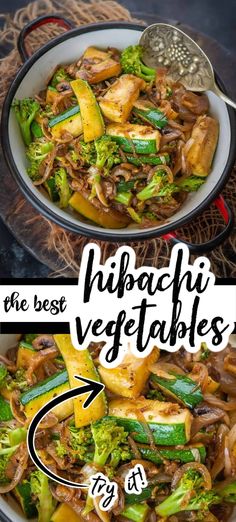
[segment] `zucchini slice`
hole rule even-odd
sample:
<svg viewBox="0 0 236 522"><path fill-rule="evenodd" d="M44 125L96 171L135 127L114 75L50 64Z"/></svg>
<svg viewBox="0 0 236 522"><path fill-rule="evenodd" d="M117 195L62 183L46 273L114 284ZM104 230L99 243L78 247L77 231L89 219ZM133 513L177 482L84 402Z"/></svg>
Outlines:
<svg viewBox="0 0 236 522"><path fill-rule="evenodd" d="M122 125L118 124L110 124L107 126L106 133L112 137L118 144L124 152L132 153L134 151L139 154L154 154L158 152L160 144L160 138L161 136L158 130L155 130L150 126L134 124L127 123Z"/></svg>
<svg viewBox="0 0 236 522"><path fill-rule="evenodd" d="M152 125L154 127L158 129L162 129L163 128L167 125L168 121L166 115L162 111L157 108L153 107L144 107L146 106L141 104L141 105L137 102L136 101L133 111L137 116L139 116L148 123Z"/></svg>
<svg viewBox="0 0 236 522"><path fill-rule="evenodd" d="M182 404L190 408L193 408L201 402L203 401L203 396L201 390L201 388L197 386L196 382L190 378L184 375L171 374L168 379L168 374L164 377L152 374L151 377L151 381L158 385L161 390L165 395L173 397Z"/></svg>
<svg viewBox="0 0 236 522"><path fill-rule="evenodd" d="M49 401L53 398L57 396L65 391L69 390L70 386L69 385L68 374L66 370L63 370L32 387L21 395L20 402L24 408L24 411L27 418L31 418ZM55 415L61 420L73 414L73 400L69 400L57 406L52 410Z"/></svg>
<svg viewBox="0 0 236 522"><path fill-rule="evenodd" d="M76 191L69 200L69 204L75 211L80 213L81 215L103 227L111 229L118 229L125 228L131 221L127 215L120 212L115 209L111 209L111 208L103 210L102 208L97 208L87 199L83 195Z"/></svg>
<svg viewBox="0 0 236 522"><path fill-rule="evenodd" d="M54 335L54 339L64 359L68 373L70 386L72 388L84 386L84 383L75 378L75 375L85 377L96 381L100 380L91 356L88 350L76 350L72 344L70 334L60 334ZM101 392L94 400L88 408L84 409L83 406L88 394L81 395L73 399L74 406L75 424L76 427L83 427L97 420L106 414L106 400L105 393Z"/></svg>
<svg viewBox="0 0 236 522"><path fill-rule="evenodd" d="M147 503L140 503L140 501L137 502L139 503L130 504L126 506L125 507L121 514L121 515L130 520L134 522L145 522L145 521L150 510L150 508Z"/></svg>
<svg viewBox="0 0 236 522"><path fill-rule="evenodd" d="M115 418L118 424L123 426L131 434L135 441L148 444L149 440L145 423L147 423L152 433L155 443L159 445L172 446L186 444L190 439L190 433L192 417L190 411L172 403L160 402L156 400L141 398L135 400L121 399L115 399L110 402L109 409L109 416ZM142 417L144 417L145 422L142 421ZM173 405L176 408L173 410Z"/></svg>
<svg viewBox="0 0 236 522"><path fill-rule="evenodd" d="M198 461L204 462L206 457L206 450L203 444L197 443L194 445L189 445L182 448L160 447L158 445L158 452L152 449L147 445L139 445L138 449L143 459L151 461L156 464L160 464L162 461L161 457L167 460L176 461L184 463Z"/></svg>
<svg viewBox="0 0 236 522"><path fill-rule="evenodd" d="M36 518L37 516L37 509L35 504L32 500L31 491L30 481L25 480L21 483L19 483L13 491L13 492L15 496L19 502L25 515L27 519Z"/></svg>
<svg viewBox="0 0 236 522"><path fill-rule="evenodd" d="M127 162L131 163L137 166L141 166L144 164L154 165L159 165L163 164L164 165L168 165L170 162L170 158L169 154L165 153L157 155L141 155L138 157L133 156L128 154L126 154Z"/></svg>
<svg viewBox="0 0 236 522"><path fill-rule="evenodd" d="M84 138L84 142L89 142L99 138L103 135L105 131L105 127L102 115L99 106L92 90L89 84L85 81L81 79L76 79L71 82L71 86L78 101L80 107L83 130Z"/></svg>
<svg viewBox="0 0 236 522"><path fill-rule="evenodd" d="M77 137L82 134L83 131L82 122L79 105L76 105L57 115L50 120L48 125L51 130L52 135L55 137L60 137L65 131L70 133L73 137Z"/></svg>

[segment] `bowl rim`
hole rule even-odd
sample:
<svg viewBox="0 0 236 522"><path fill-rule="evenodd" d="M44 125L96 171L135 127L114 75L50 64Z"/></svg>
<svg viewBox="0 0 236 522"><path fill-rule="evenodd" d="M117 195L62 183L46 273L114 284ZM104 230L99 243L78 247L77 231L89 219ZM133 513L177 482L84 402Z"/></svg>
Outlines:
<svg viewBox="0 0 236 522"><path fill-rule="evenodd" d="M31 68L34 63L51 49L62 43L66 40L85 33L110 29L129 29L138 31L142 31L146 26L142 24L122 21L113 21L111 22L98 22L77 27L66 32L49 41L35 52L22 66L11 84L4 101L2 112L1 125L1 140L4 158L11 173L26 198L40 214L67 230L74 233L94 239L112 242L126 242L151 239L159 237L169 233L187 224L195 218L207 208L216 198L222 190L231 172L236 156L236 117L233 109L227 105L231 138L228 158L224 169L220 176L219 180L210 193L192 210L186 215L170 223L164 224L160 227L148 230L142 229L133 231L130 229L129 233L122 234L122 230L119 230L119 234L98 227L95 229L86 228L86 222L82 228L78 219L78 224L72 223L69 218L63 217L54 212L34 194L24 180L14 160L10 144L9 135L9 121L11 105L16 92L25 75ZM224 92L226 92L225 86L219 77L215 72L216 81Z"/></svg>

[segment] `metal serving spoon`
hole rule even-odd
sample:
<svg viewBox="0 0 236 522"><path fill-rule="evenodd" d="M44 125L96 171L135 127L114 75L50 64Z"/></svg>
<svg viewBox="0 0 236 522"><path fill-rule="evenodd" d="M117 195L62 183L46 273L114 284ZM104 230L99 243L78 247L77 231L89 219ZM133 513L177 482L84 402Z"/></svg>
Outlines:
<svg viewBox="0 0 236 522"><path fill-rule="evenodd" d="M168 76L174 81L179 81L188 89L199 92L208 90L212 91L228 104L236 109L236 104L220 90L215 81L213 68L208 58L201 48L186 34L178 28L168 24L160 23L156 23L146 28L142 34L139 42L144 48L143 60L146 66L155 67L166 66L168 69Z"/></svg>

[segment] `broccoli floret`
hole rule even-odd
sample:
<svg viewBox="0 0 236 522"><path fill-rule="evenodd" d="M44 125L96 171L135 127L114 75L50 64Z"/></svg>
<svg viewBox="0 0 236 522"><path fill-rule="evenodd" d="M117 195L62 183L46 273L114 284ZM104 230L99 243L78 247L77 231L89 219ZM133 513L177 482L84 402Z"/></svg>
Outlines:
<svg viewBox="0 0 236 522"><path fill-rule="evenodd" d="M94 450L93 445L93 439L91 430L90 425L82 428L77 428L73 425L69 426L70 436L70 445L72 449L76 452L76 457L80 460L84 462L91 462L93 459Z"/></svg>
<svg viewBox="0 0 236 522"><path fill-rule="evenodd" d="M71 196L71 190L69 186L66 169L62 167L60 167L55 170L55 183L59 196L59 204L60 208L66 208L68 205L69 200Z"/></svg>
<svg viewBox="0 0 236 522"><path fill-rule="evenodd" d="M207 491L204 488L204 480L201 474L197 471L192 469L184 473L178 485L173 493L169 496L160 504L156 508L156 513L162 517L168 517L182 511L202 510L206 512L212 504L216 504L221 501L220 497L213 490Z"/></svg>
<svg viewBox="0 0 236 522"><path fill-rule="evenodd" d="M117 425L115 420L107 418L104 418L94 423L91 426L93 438L95 444L94 463L103 466L107 464L111 465L115 468L121 460L128 460L132 457L127 440L128 434L123 427ZM109 457L110 461L108 462Z"/></svg>
<svg viewBox="0 0 236 522"><path fill-rule="evenodd" d="M58 457L63 458L64 458L64 456L68 453L66 448L65 447L60 441L56 441L56 452L58 456Z"/></svg>
<svg viewBox="0 0 236 522"><path fill-rule="evenodd" d="M155 69L145 66L142 61L143 53L143 47L139 45L131 46L125 48L121 55L121 64L123 72L129 74L133 74L143 79L148 82L155 80L156 73Z"/></svg>
<svg viewBox="0 0 236 522"><path fill-rule="evenodd" d="M218 488L216 488L217 492L220 496L226 502L232 503L236 503L236 481L234 481L226 485L221 490L220 486L218 490Z"/></svg>
<svg viewBox="0 0 236 522"><path fill-rule="evenodd" d="M151 181L150 182L146 187L137 194L137 198L141 201L145 201L155 196L159 193L161 187L166 181L166 175L164 171L158 170L152 177Z"/></svg>
<svg viewBox="0 0 236 522"><path fill-rule="evenodd" d="M75 162L80 161L82 164L91 165L95 164L96 160L96 152L94 142L85 143L85 142L81 140L78 144L76 152L75 150L71 150L70 155L71 153L72 160Z"/></svg>
<svg viewBox="0 0 236 522"><path fill-rule="evenodd" d="M58 83L65 81L69 82L72 79L68 74L63 67L60 67L54 74L50 83L51 86L55 88L56 87Z"/></svg>
<svg viewBox="0 0 236 522"><path fill-rule="evenodd" d="M14 100L13 105L17 120L19 124L23 139L26 145L29 146L32 140L31 131L30 127L32 122L34 119L40 108L39 103L33 99L29 98L26 98L21 100Z"/></svg>
<svg viewBox="0 0 236 522"><path fill-rule="evenodd" d="M119 147L110 137L105 135L91 143L87 144L80 142L82 149L82 155L84 162L90 165L90 178L91 190L90 199L93 199L96 195L103 205L108 206L102 189L101 182L101 174L106 177L109 173L111 168L116 164L122 162L118 155L118 151Z"/></svg>
<svg viewBox="0 0 236 522"><path fill-rule="evenodd" d="M55 509L55 502L52 496L49 486L49 482L48 478L45 474L38 470L30 474L30 480L31 490L34 497L36 497L36 505L38 513L38 522L49 522L53 513Z"/></svg>
<svg viewBox="0 0 236 522"><path fill-rule="evenodd" d="M27 158L30 162L30 166L28 167L27 171L29 175L32 180L37 180L38 177L40 177L39 171L39 167L46 158L48 154L52 151L54 146L52 142L49 142L44 138L33 141L29 146L26 153Z"/></svg>
<svg viewBox="0 0 236 522"><path fill-rule="evenodd" d="M8 375L6 379L6 388L10 391L14 390L15 389L19 390L22 392L27 390L29 386L25 376L26 372L26 370L22 368L18 368L20 369L17 369L13 376Z"/></svg>
<svg viewBox="0 0 236 522"><path fill-rule="evenodd" d="M16 452L18 448L20 443L26 440L26 433L27 435L26 429L22 428L18 428L14 429L6 427L0 428L0 484L4 484L8 482L8 479L6 475L6 470L10 457Z"/></svg>
<svg viewBox="0 0 236 522"><path fill-rule="evenodd" d="M178 183L173 183L167 184L163 187L160 190L157 194L157 196L163 196L168 197L175 193L182 191L189 192L197 191L205 181L204 178L199 177L195 176L191 176Z"/></svg>
<svg viewBox="0 0 236 522"><path fill-rule="evenodd" d="M120 159L118 153L119 148L115 141L114 142L109 136L105 135L95 141L96 159L95 165L100 169L103 169L103 174L108 175L110 170L114 164L120 163Z"/></svg>
<svg viewBox="0 0 236 522"><path fill-rule="evenodd" d="M1 364L0 365L0 388L4 387L6 384L6 378L8 374L8 372L5 366Z"/></svg>

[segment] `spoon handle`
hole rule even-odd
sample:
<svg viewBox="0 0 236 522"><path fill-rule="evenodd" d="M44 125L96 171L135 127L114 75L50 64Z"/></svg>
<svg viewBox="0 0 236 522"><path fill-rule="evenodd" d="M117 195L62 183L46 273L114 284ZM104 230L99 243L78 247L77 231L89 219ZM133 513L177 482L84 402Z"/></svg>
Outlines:
<svg viewBox="0 0 236 522"><path fill-rule="evenodd" d="M214 84L213 88L212 86L212 91L221 98L224 102L228 104L235 109L236 109L236 103L233 101L220 90L216 84Z"/></svg>

